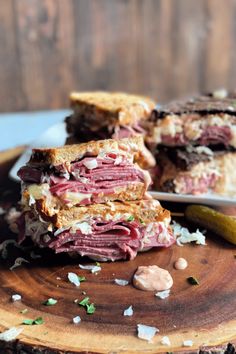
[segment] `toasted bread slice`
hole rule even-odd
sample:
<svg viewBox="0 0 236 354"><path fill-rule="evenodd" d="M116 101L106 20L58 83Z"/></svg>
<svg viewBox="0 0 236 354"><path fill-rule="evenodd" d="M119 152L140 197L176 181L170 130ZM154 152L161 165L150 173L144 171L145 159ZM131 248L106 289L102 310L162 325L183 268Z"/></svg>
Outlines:
<svg viewBox="0 0 236 354"><path fill-rule="evenodd" d="M148 224L152 222L163 222L169 225L170 219L170 212L162 207L157 200L149 199L151 200L143 200L135 202L128 202L124 203L116 202L112 202L105 204L97 204L91 205L87 207L75 207L68 210L62 210L58 213L52 217L53 225L58 228L64 227L70 225L74 222L84 221L89 218L99 219L104 220L117 220L127 216L127 220L131 215L132 219L136 220L143 224Z"/></svg>
<svg viewBox="0 0 236 354"><path fill-rule="evenodd" d="M236 92L228 92L225 90L218 90L208 94L191 97L181 100L173 101L162 106L156 108L153 113L152 117L155 121L155 119L162 119L170 115L174 115L183 116L191 114L192 115L199 115L203 117L212 114L216 115L221 114L226 114L236 116L236 107L235 103L236 97Z"/></svg>
<svg viewBox="0 0 236 354"><path fill-rule="evenodd" d="M155 106L155 102L149 98L137 95L133 95L119 92L106 92L99 91L95 92L72 92L70 95L70 100L71 106L76 113L77 119L87 119L96 123L96 126L105 126L108 124L123 125L132 124L142 119L146 119L149 115Z"/></svg>
<svg viewBox="0 0 236 354"><path fill-rule="evenodd" d="M136 136L136 137L120 139L120 140L109 139L103 140L91 141L87 143L68 145L62 147L54 148L41 148L33 149L29 164L34 164L51 165L55 166L76 161L80 159L86 155L91 156L96 156L99 154L106 152L118 152L122 154L129 154L134 156L134 160L138 162L141 167L151 166L155 166L155 160L151 154L146 148L142 136Z"/></svg>

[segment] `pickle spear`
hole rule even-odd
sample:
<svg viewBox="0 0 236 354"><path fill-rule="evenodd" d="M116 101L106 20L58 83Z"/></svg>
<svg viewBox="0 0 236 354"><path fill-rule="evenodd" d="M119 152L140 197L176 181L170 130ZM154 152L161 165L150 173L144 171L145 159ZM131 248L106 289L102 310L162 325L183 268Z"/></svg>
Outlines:
<svg viewBox="0 0 236 354"><path fill-rule="evenodd" d="M214 232L226 240L235 245L236 245L236 220L232 217L219 212L211 208L205 206L199 205L189 205L185 211L185 215L186 219Z"/></svg>

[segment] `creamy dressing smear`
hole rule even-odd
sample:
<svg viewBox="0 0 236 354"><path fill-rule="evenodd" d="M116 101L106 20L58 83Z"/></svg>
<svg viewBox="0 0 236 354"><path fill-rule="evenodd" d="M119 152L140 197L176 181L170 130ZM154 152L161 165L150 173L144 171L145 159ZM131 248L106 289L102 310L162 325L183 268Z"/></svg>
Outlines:
<svg viewBox="0 0 236 354"><path fill-rule="evenodd" d="M137 288L141 290L148 291L160 291L167 290L171 288L173 284L173 280L170 274L167 270L161 268L155 265L151 265L153 266L139 266L133 278L133 285Z"/></svg>
<svg viewBox="0 0 236 354"><path fill-rule="evenodd" d="M188 261L187 263L186 259L179 257L181 258L178 258L174 264L174 267L178 270L183 270L187 268L188 264Z"/></svg>

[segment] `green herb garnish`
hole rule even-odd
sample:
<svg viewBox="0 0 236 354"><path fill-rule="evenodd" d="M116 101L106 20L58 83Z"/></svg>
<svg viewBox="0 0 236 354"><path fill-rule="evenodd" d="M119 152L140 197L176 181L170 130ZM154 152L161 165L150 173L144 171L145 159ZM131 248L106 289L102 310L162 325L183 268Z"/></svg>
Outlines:
<svg viewBox="0 0 236 354"><path fill-rule="evenodd" d="M87 304L86 306L87 310L87 314L93 314L94 313L96 309L94 304L92 302L91 304Z"/></svg>
<svg viewBox="0 0 236 354"><path fill-rule="evenodd" d="M127 218L127 222L131 222L135 219L133 215L131 215Z"/></svg>
<svg viewBox="0 0 236 354"><path fill-rule="evenodd" d="M140 217L139 219L140 223L143 224L144 224L144 222Z"/></svg>
<svg viewBox="0 0 236 354"><path fill-rule="evenodd" d="M34 320L30 319L25 319L22 323L22 324L27 325L39 325L44 323L44 321L42 317L39 317Z"/></svg>
<svg viewBox="0 0 236 354"><path fill-rule="evenodd" d="M33 324L38 325L45 323L44 322L43 318L41 317L39 317L35 319Z"/></svg>
<svg viewBox="0 0 236 354"><path fill-rule="evenodd" d="M80 282L84 282L86 280L85 276L78 276L78 278Z"/></svg>
<svg viewBox="0 0 236 354"><path fill-rule="evenodd" d="M89 298L90 297L86 297L78 304L81 306L86 307L86 310L87 314L93 314L95 312L96 308L94 304L92 303L90 303Z"/></svg>
<svg viewBox="0 0 236 354"><path fill-rule="evenodd" d="M22 314L26 314L28 311L28 309L24 309L19 312Z"/></svg>
<svg viewBox="0 0 236 354"><path fill-rule="evenodd" d="M84 307L89 304L89 297L86 297L80 302L79 303L80 306L84 306Z"/></svg>
<svg viewBox="0 0 236 354"><path fill-rule="evenodd" d="M195 277L191 276L187 278L188 283L192 285L199 285L199 282Z"/></svg>
<svg viewBox="0 0 236 354"><path fill-rule="evenodd" d="M56 304L57 302L57 300L52 298L47 299L45 302L42 303L46 306L52 306Z"/></svg>
<svg viewBox="0 0 236 354"><path fill-rule="evenodd" d="M94 263L97 265L95 266L100 266L100 263L98 262Z"/></svg>

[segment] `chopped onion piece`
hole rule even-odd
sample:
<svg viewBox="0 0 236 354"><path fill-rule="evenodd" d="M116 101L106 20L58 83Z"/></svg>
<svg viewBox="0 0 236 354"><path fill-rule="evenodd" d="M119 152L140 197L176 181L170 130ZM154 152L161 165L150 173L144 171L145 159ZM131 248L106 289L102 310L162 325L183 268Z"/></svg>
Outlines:
<svg viewBox="0 0 236 354"><path fill-rule="evenodd" d="M68 275L68 280L73 284L78 287L80 286L80 281L77 275L78 274L72 273L74 272L69 272Z"/></svg>
<svg viewBox="0 0 236 354"><path fill-rule="evenodd" d="M81 232L83 234L88 235L86 234L91 234L92 232L92 228L90 224L86 222L80 222L82 223L77 223L74 225L73 225L72 229L77 230L78 228Z"/></svg>
<svg viewBox="0 0 236 354"><path fill-rule="evenodd" d="M98 167L98 164L96 159L93 159L83 162L83 165L88 169L94 169Z"/></svg>
<svg viewBox="0 0 236 354"><path fill-rule="evenodd" d="M15 295L11 295L13 296L11 297L13 302L18 301L20 301L22 297L20 296L22 295L17 294L13 294Z"/></svg>
<svg viewBox="0 0 236 354"><path fill-rule="evenodd" d="M54 232L54 236L56 236L65 231L66 230L67 230L71 227L69 226L65 226L67 227L63 227L58 229Z"/></svg>
<svg viewBox="0 0 236 354"><path fill-rule="evenodd" d="M80 316L77 316L73 318L73 323L76 324L80 323L81 321L81 320Z"/></svg>
<svg viewBox="0 0 236 354"><path fill-rule="evenodd" d="M11 328L1 333L0 334L0 340L1 340L8 342L14 340L23 330L23 328L21 327L15 328L17 327L11 327Z"/></svg>
<svg viewBox="0 0 236 354"><path fill-rule="evenodd" d="M133 316L133 310L132 305L130 306L126 309L124 310L123 315L126 316Z"/></svg>
<svg viewBox="0 0 236 354"><path fill-rule="evenodd" d="M115 160L114 165L119 165L123 160L123 156L119 155L120 156L117 156Z"/></svg>
<svg viewBox="0 0 236 354"><path fill-rule="evenodd" d="M129 283L129 281L122 279L115 279L114 281L117 285L124 286L128 285Z"/></svg>
<svg viewBox="0 0 236 354"><path fill-rule="evenodd" d="M21 257L17 257L19 258L16 258L15 262L10 268L10 270L12 270L20 266L22 265L20 264L24 263L22 262L29 263L29 261Z"/></svg>
<svg viewBox="0 0 236 354"><path fill-rule="evenodd" d="M170 340L168 336L164 336L163 338L162 336L161 343L163 345L170 346L171 344Z"/></svg>
<svg viewBox="0 0 236 354"><path fill-rule="evenodd" d="M156 293L155 296L161 298L159 299L164 299L168 297L169 297L170 291L170 289L162 291Z"/></svg>
<svg viewBox="0 0 236 354"><path fill-rule="evenodd" d="M138 337L141 339L146 340L150 342L157 332L159 332L159 329L155 327L148 326L146 325L138 324L137 327L138 333Z"/></svg>
<svg viewBox="0 0 236 354"><path fill-rule="evenodd" d="M193 341L191 340L187 340L183 341L183 346L185 347L189 347L193 346Z"/></svg>
<svg viewBox="0 0 236 354"><path fill-rule="evenodd" d="M101 267L96 265L90 265L84 266L80 264L79 263L79 268L86 270L90 270L92 272L90 273L95 273L99 271L101 271Z"/></svg>

